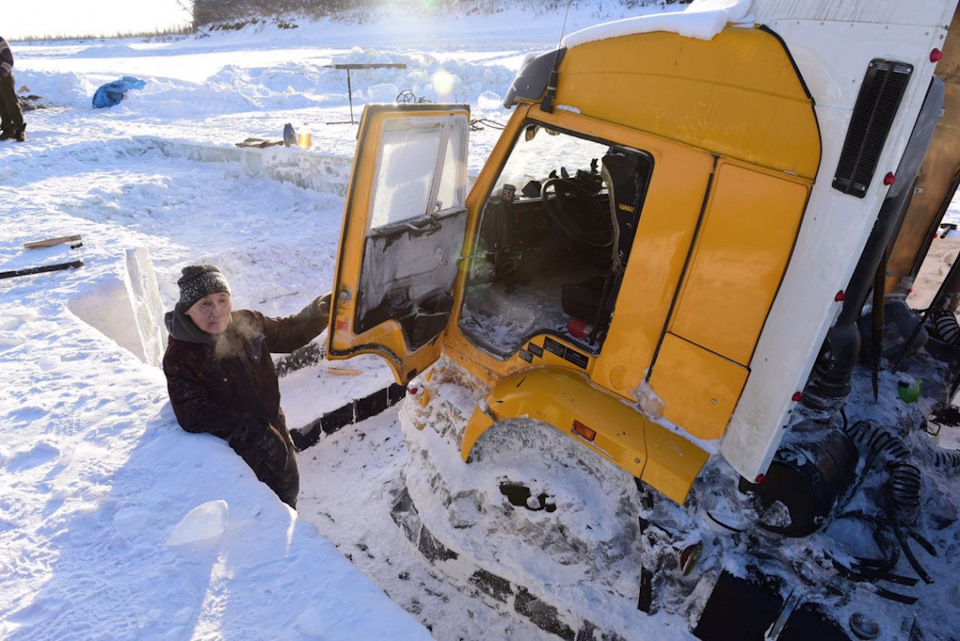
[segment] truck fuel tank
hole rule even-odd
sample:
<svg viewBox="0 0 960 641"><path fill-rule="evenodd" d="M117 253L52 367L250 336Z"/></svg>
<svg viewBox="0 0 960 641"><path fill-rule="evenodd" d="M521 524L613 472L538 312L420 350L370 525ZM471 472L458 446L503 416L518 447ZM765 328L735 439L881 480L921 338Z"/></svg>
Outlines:
<svg viewBox="0 0 960 641"><path fill-rule="evenodd" d="M740 491L756 493L764 508L772 508L778 501L789 513L759 524L767 530L793 537L807 536L820 528L837 499L853 478L859 458L856 445L845 433L833 428L804 433L802 424L795 428L801 438L782 447L776 454L762 483L751 483L742 478L739 485Z"/></svg>

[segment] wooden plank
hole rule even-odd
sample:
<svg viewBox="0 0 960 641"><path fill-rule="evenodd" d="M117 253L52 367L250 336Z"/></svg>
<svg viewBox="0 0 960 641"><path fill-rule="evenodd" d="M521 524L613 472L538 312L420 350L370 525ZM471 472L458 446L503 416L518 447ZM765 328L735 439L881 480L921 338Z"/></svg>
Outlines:
<svg viewBox="0 0 960 641"><path fill-rule="evenodd" d="M362 374L362 370L349 368L329 367L326 371L329 375L342 376L358 376Z"/></svg>
<svg viewBox="0 0 960 641"><path fill-rule="evenodd" d="M49 265L0 272L0 279L4 279L34 274L55 271L64 270L72 268L77 268L83 265L83 260L74 261Z"/></svg>
<svg viewBox="0 0 960 641"><path fill-rule="evenodd" d="M49 247L69 242L81 241L81 234L66 236L24 243L24 248L28 249Z"/></svg>

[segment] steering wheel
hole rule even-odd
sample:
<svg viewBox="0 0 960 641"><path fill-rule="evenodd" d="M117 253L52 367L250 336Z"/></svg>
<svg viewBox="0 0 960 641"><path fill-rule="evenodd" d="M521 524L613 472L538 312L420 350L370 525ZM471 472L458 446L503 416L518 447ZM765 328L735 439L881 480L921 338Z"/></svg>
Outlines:
<svg viewBox="0 0 960 641"><path fill-rule="evenodd" d="M569 238L600 248L612 246L614 238L614 231L609 213L603 205L597 200L595 195L576 182L565 178L551 178L544 182L541 189L540 197L544 207L550 217ZM549 199L548 191L552 186L555 198Z"/></svg>

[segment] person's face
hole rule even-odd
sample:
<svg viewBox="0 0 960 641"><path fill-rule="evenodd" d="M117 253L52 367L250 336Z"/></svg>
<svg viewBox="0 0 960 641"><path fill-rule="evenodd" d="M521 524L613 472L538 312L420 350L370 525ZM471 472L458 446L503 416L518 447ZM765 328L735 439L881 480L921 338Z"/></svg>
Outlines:
<svg viewBox="0 0 960 641"><path fill-rule="evenodd" d="M232 307L231 298L228 293L213 293L201 298L185 312L202 331L212 334L219 334L225 331L230 324Z"/></svg>

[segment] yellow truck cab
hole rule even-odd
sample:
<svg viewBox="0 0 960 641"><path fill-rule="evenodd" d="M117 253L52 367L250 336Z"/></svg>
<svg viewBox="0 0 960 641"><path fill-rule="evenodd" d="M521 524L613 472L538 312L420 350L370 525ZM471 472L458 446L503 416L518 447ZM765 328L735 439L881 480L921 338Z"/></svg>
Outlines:
<svg viewBox="0 0 960 641"><path fill-rule="evenodd" d="M491 155L467 193L468 106L452 105L369 105L363 113L342 230L328 358L376 352L388 362L401 385L423 374L443 354L489 388L462 434L463 460L481 434L497 421L524 415L547 422L681 504L707 458L717 451L748 482L762 480L804 394L814 365L849 294L850 283L884 205L909 191L931 131L943 94L933 75L956 3L952 1L805 3L759 0L691 6L687 11L619 21L568 35L557 50L527 60L504 100L513 113Z"/></svg>
<svg viewBox="0 0 960 641"><path fill-rule="evenodd" d="M695 624L698 639L846 639L840 616L857 638L869 638L882 611L888 627L921 615L878 607L876 598L911 605L918 597L875 586L869 599L837 583L837 573L853 582L903 581L899 548L926 585L933 581L907 545L909 535L934 555L918 524L923 475L911 456L954 464L960 457L927 442L916 396L889 381L927 324L903 304L886 325L884 293L906 287L960 178L955 132L956 40L947 49L947 82L936 75L957 0L798 2L791 0L696 1L685 10L622 20L567 35L556 50L528 57L504 99L511 118L468 191L467 160L471 115L467 105L369 105L362 116L343 222L326 354L331 359L378 353L409 392L399 414L409 457L391 516L426 558L464 588L490 594L561 638L636 638L649 623L632 617L661 608ZM916 359L913 371L927 378L924 403L947 405L960 379L960 328L951 312L946 367ZM871 539L893 556L873 560L845 545ZM899 403L894 426L877 421L880 390L884 404ZM898 354L884 353L884 326L902 338ZM863 389L867 356L872 357L873 399ZM859 487L858 509L837 514L837 504L850 505ZM960 292L960 269L946 279ZM934 592L926 613L946 597ZM905 216L916 192L918 214ZM952 541L949 527L933 536Z"/></svg>

